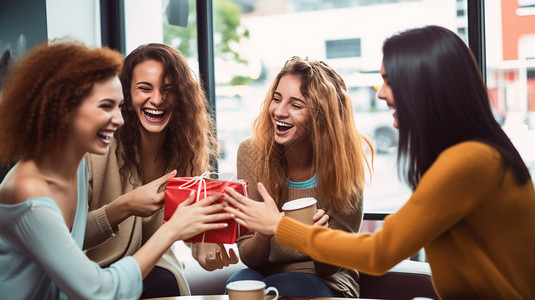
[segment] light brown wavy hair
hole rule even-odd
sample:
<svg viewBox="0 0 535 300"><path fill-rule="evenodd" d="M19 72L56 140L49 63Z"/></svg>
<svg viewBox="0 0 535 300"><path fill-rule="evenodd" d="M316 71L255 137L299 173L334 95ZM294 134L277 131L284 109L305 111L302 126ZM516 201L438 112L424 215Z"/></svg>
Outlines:
<svg viewBox="0 0 535 300"><path fill-rule="evenodd" d="M62 39L43 43L31 49L25 57L15 62L8 72L0 103L0 163L5 164L21 159L30 159L37 158L46 153L59 151L59 145L63 144L67 137L70 115L81 103L84 98L89 95L95 83L118 75L121 69L123 56L119 52L106 48L91 49L76 41Z"/></svg>
<svg viewBox="0 0 535 300"><path fill-rule="evenodd" d="M131 91L133 70L137 64L149 60L161 62L164 68L164 77L168 78L173 90L169 92L171 97L165 101L170 101L170 118L163 147L159 151L167 163L168 170L177 169L179 176L197 176L208 170L212 170L211 160L217 158L217 143L215 137L215 127L214 122L208 110L208 102L200 83L195 77L182 54L175 49L165 44L153 43L139 46L125 58L122 72L120 76L125 100L122 108L122 112L125 122L123 126L117 130L116 137L118 142L117 155L121 160L121 166L120 170L124 180L129 172L135 171L141 178L142 172L140 157L141 139L141 124L132 104Z"/></svg>
<svg viewBox="0 0 535 300"><path fill-rule="evenodd" d="M368 140L359 134L355 126L352 105L345 83L339 74L324 62L306 58L292 57L284 66L275 79L262 104L260 115L255 119L252 129L252 138L260 153L260 158L255 164L255 170L261 179L269 193L272 194L280 207L282 200L287 198L288 192L285 175L287 166L282 146L275 142L273 125L269 111L269 107L281 78L286 75L295 75L301 79L301 91L311 115L311 123L310 138L313 150L313 161L317 174L317 189L318 197L324 199L326 208L332 208L342 212L347 213L358 207L358 202L362 197L362 191L365 184L365 175L366 167L370 170L363 147L363 140L373 153L371 146Z"/></svg>

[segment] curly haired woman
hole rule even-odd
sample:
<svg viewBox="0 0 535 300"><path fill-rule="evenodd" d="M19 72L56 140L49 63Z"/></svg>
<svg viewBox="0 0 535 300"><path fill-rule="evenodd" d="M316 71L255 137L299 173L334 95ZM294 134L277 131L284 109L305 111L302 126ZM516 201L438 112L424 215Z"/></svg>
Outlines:
<svg viewBox="0 0 535 300"><path fill-rule="evenodd" d="M179 207L169 221L158 229L140 250L102 269L82 252L88 208L87 195L87 165L83 157L86 152L102 155L108 152L111 136L124 122L119 108L123 100L122 88L118 76L122 63L122 55L110 49L91 49L74 42L43 44L31 50L26 58L19 62L9 75L0 104L0 163L17 161L0 186L0 263L0 293L12 299L138 299L141 293L142 281L165 251L177 240L186 239L205 230L225 227L225 223L213 223L231 216L222 214L213 214L218 205L210 205L219 197L213 197L193 204L193 195ZM174 170L164 180L176 175Z"/></svg>

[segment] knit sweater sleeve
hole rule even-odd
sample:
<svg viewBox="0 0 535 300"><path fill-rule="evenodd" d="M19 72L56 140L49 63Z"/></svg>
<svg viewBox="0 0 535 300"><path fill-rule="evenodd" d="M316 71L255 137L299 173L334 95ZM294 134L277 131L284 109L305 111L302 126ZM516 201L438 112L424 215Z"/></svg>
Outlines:
<svg viewBox="0 0 535 300"><path fill-rule="evenodd" d="M259 150L255 151L254 146L251 139L247 139L240 144L237 155L237 175L238 179L243 179L249 183L248 191L249 197L254 200L261 201L262 199L257 189L256 184L259 181L253 169L254 164L257 157Z"/></svg>
<svg viewBox="0 0 535 300"><path fill-rule="evenodd" d="M85 238L84 245L84 249L89 249L99 245L116 234L117 228L112 227L109 222L105 210L107 205L104 205L88 212ZM94 207L93 203L98 201L101 199L93 199L93 187L95 168L93 157L94 156L89 154L85 156L88 166L89 171L88 184L88 197L89 207Z"/></svg>
<svg viewBox="0 0 535 300"><path fill-rule="evenodd" d="M476 209L486 198L490 186L497 185L501 177L501 157L496 150L484 144L476 142L465 142L446 149L423 176L417 188L404 206L397 212L385 218L383 228L373 233L363 233L355 234L314 226L307 226L284 217L277 228L276 238L282 244L307 254L320 261L349 268L354 268L370 274L382 274L429 243Z"/></svg>
<svg viewBox="0 0 535 300"><path fill-rule="evenodd" d="M254 160L254 151L252 151L253 146L251 140L247 139L240 144L237 155L237 175L238 179L243 179L249 183L248 190L248 194L251 199L259 201L261 198L256 187L257 178L254 176L254 172L252 172L252 168ZM254 235L251 233L239 237L237 241L238 249L240 249L244 242L252 237ZM241 257L243 251L239 252Z"/></svg>

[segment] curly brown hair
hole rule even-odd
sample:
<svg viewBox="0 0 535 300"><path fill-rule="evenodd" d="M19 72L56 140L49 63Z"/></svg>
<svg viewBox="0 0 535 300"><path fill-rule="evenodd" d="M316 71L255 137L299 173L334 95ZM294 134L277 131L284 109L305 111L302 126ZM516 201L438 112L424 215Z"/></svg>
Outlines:
<svg viewBox="0 0 535 300"><path fill-rule="evenodd" d="M119 74L122 66L122 54L109 48L101 48L91 49L76 41L68 40L52 40L39 45L31 49L25 57L18 60L8 72L0 104L0 159L0 163L6 164L19 159L30 159L39 157L45 153L56 151L65 140L70 117L72 112L92 90L94 83L110 78Z"/></svg>
<svg viewBox="0 0 535 300"><path fill-rule="evenodd" d="M130 171L136 171L142 180L142 171L140 158L141 124L132 104L131 90L133 70L137 64L149 60L161 62L164 67L164 72L163 76L168 78L172 88L171 95L172 95L170 112L171 114L167 132L163 146L159 151L167 163L168 170L177 169L179 176L195 176L212 169L210 162L217 154L217 143L215 137L215 124L208 111L208 104L205 94L188 65L185 58L175 49L165 44L153 43L139 46L125 58L123 70L120 76L125 101L122 108L122 112L125 123L116 133L116 138L118 142L117 155L122 161L120 170L124 181Z"/></svg>

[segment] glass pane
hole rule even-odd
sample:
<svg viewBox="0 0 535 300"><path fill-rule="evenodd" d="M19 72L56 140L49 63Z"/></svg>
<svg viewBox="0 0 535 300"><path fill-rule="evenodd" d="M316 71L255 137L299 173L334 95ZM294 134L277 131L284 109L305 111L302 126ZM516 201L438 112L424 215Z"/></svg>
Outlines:
<svg viewBox="0 0 535 300"><path fill-rule="evenodd" d="M180 51L186 58L189 65L195 73L198 73L197 30L195 4L195 0L166 0L156 1L130 0L124 2L126 50L126 55L140 45L148 43L165 43Z"/></svg>
<svg viewBox="0 0 535 300"><path fill-rule="evenodd" d="M236 172L236 152L240 142L250 135L250 126L259 112L261 102L274 78L287 59L296 55L325 61L339 72L344 78L351 94L354 107L357 129L371 139L377 151L374 163L374 173L364 195L365 211L394 212L409 198L410 191L406 185L398 180L396 164L397 131L392 127L393 119L384 101L377 101L376 93L382 82L379 72L382 56L382 44L385 38L401 30L433 24L446 27L458 33L466 42L467 26L466 1L446 0L291 0L284 1L248 0L214 0L216 60L216 101L218 137L221 143L224 155L218 164L221 172Z"/></svg>
<svg viewBox="0 0 535 300"><path fill-rule="evenodd" d="M501 122L503 128L517 148L530 170L533 179L535 175L535 43L535 1L521 0L485 1L486 20L501 20L501 22L486 22L487 76L487 84L492 106Z"/></svg>

